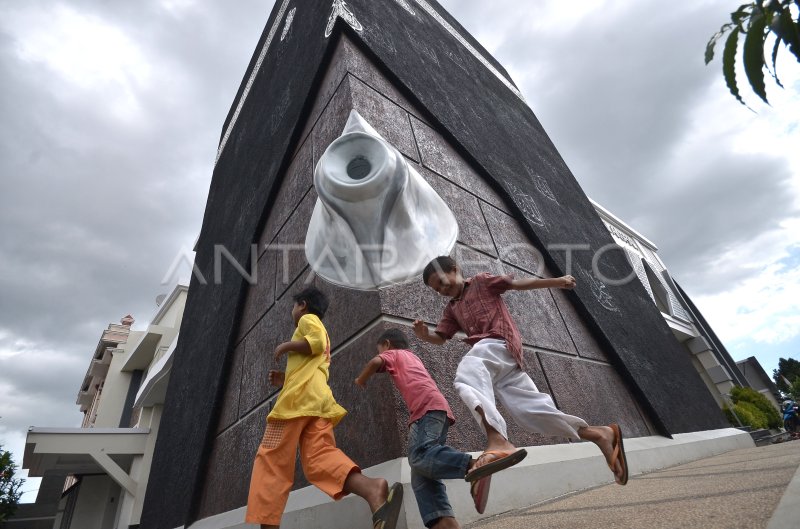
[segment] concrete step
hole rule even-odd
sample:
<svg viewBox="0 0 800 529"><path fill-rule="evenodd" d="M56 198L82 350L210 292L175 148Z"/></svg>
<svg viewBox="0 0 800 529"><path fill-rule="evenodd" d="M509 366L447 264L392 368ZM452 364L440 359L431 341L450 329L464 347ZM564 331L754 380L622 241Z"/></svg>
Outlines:
<svg viewBox="0 0 800 529"><path fill-rule="evenodd" d="M490 502L483 515L477 514L472 503L468 484L463 480L445 480L451 504L460 523L464 524L526 507L573 492L613 482L613 477L599 451L592 443L579 443L526 447L529 456L521 463L493 477ZM673 439L657 436L624 439L630 477L742 448L752 448L754 443L750 435L737 429L724 429L673 435ZM307 529L311 527L324 527L328 529L367 529L371 526L369 509L364 501L351 495L335 502L313 486L291 492L281 524L281 529ZM424 529L410 484L410 469L406 458L399 458L362 470L369 477L382 477L391 483L396 481L404 484L403 509L396 529ZM243 523L245 507L197 521L185 529L249 529L254 527Z"/></svg>
<svg viewBox="0 0 800 529"><path fill-rule="evenodd" d="M763 438L768 437L772 435L771 431L767 429L760 429L752 431L751 430L750 434L754 441L757 441Z"/></svg>
<svg viewBox="0 0 800 529"><path fill-rule="evenodd" d="M780 431L776 433L769 431L768 430L769 434L765 436L761 436L758 438L753 437L756 446L765 446L771 444L784 442L792 439L792 434L788 432L784 431Z"/></svg>

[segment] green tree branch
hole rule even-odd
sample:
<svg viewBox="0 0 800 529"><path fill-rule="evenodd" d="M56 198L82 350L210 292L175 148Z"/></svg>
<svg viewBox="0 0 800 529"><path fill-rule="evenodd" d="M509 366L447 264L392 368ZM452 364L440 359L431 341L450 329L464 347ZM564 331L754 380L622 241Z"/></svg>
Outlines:
<svg viewBox="0 0 800 529"><path fill-rule="evenodd" d="M22 494L21 487L25 480L14 478L15 474L16 466L13 461L10 452L2 450L2 445L0 445L0 522L7 520L16 511L19 500Z"/></svg>
<svg viewBox="0 0 800 529"><path fill-rule="evenodd" d="M714 59L714 50L718 41L727 33L724 46L722 60L723 77L730 92L741 104L747 106L741 96L735 73L736 60L739 49L739 37L743 35L744 39L741 52L741 61L750 87L765 103L770 104L767 97L764 71L768 72L777 85L784 88L778 77L776 67L778 52L782 47L788 49L800 64L800 0L764 0L766 1L743 4L731 14L731 22L725 24L710 38L705 51L705 63L709 64ZM770 55L772 69L764 52L768 38L775 38Z"/></svg>

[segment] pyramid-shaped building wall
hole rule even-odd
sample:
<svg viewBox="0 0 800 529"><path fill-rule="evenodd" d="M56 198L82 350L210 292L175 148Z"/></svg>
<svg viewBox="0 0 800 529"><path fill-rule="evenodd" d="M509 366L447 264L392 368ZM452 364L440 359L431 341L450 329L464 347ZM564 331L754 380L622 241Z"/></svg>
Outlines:
<svg viewBox="0 0 800 529"><path fill-rule="evenodd" d="M456 254L468 274L484 271L546 277L568 273L564 243L584 245L589 250L571 252L569 266L579 285L575 291L534 291L510 293L505 298L522 334L527 370L541 391L551 393L559 408L594 423L620 422L630 437L677 433L725 427L725 419L639 281L614 286L598 281L591 257L614 242L591 204L502 67L434 1L389 0L277 1L225 124L197 250L196 265L208 281L192 280L144 509L143 527L174 528L245 505L251 464L277 391L266 382L274 347L292 335L291 294L310 280L333 300L325 319L332 345L331 385L337 399L350 413L336 429L337 442L364 468L406 455L407 410L385 376L362 391L351 382L373 354L376 338L386 326L407 326L417 317L436 324L445 301L418 281L369 292L342 288L313 277L302 248L317 195L312 183L314 166L330 143L339 136L351 111L355 110L405 157L450 207L459 224ZM454 340L439 348L415 340L411 343L445 393L459 420L451 430L450 443L464 450L480 450L484 440L451 386L456 367L468 347ZM631 268L621 252L605 252L599 271L611 279L628 276ZM512 428L509 435L519 446L561 442ZM246 268L256 263L256 276L246 279L222 254L221 247ZM296 487L307 484L299 473Z"/></svg>

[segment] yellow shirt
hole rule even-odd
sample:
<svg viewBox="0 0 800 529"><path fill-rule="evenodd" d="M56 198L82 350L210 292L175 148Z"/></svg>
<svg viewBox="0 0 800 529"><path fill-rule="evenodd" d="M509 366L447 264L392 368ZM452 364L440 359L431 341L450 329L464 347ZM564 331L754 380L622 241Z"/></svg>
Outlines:
<svg viewBox="0 0 800 529"><path fill-rule="evenodd" d="M335 426L347 412L335 401L328 383L330 359L330 346L327 331L318 316L311 314L305 314L300 319L291 341L305 340L309 343L312 354L293 352L288 353L286 373L284 384L268 419L283 420L306 416L329 418Z"/></svg>

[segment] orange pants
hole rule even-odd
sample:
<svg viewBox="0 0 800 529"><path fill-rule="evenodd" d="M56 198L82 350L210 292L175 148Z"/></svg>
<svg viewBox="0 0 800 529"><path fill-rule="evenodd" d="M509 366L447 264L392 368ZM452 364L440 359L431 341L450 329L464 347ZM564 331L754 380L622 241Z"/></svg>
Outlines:
<svg viewBox="0 0 800 529"><path fill-rule="evenodd" d="M344 496L344 482L352 471L360 471L359 467L340 450L336 446L331 420L315 417L300 417L295 419L267 421L267 426L255 459L252 473L245 522L256 524L279 525L294 479L296 452L299 444L302 468L308 481L336 500Z"/></svg>

